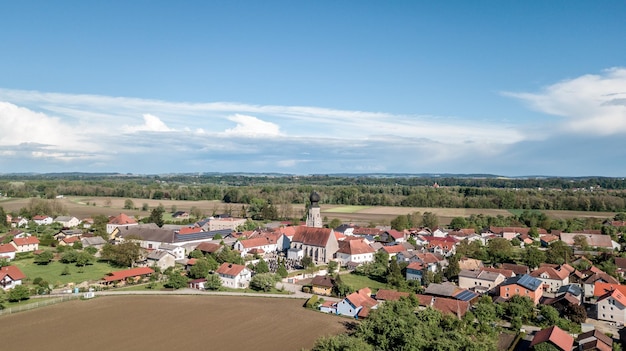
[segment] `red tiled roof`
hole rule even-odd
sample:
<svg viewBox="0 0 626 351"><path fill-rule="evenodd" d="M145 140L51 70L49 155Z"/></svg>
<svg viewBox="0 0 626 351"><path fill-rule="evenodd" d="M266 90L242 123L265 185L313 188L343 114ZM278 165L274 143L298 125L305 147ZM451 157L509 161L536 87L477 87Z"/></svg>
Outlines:
<svg viewBox="0 0 626 351"><path fill-rule="evenodd" d="M617 290L621 292L622 294L626 294L626 285L616 284L606 283L600 282L596 282L594 285L594 295L595 297L599 297L604 295L612 291Z"/></svg>
<svg viewBox="0 0 626 351"><path fill-rule="evenodd" d="M73 244L75 242L80 241L80 238L77 236L74 236L70 237L66 237L61 240L67 244Z"/></svg>
<svg viewBox="0 0 626 351"><path fill-rule="evenodd" d="M440 258L436 255L432 253L419 253L416 255L419 259L419 260L426 264L430 264L437 263L443 261L443 258Z"/></svg>
<svg viewBox="0 0 626 351"><path fill-rule="evenodd" d="M37 215L33 217L33 220L46 220L44 219L49 218L49 216L41 215Z"/></svg>
<svg viewBox="0 0 626 351"><path fill-rule="evenodd" d="M330 237L334 230L327 228L317 228L302 226L298 226L296 232L291 241L296 242L302 243L306 245L325 247Z"/></svg>
<svg viewBox="0 0 626 351"><path fill-rule="evenodd" d="M16 266L5 266L0 268L0 280L4 279L7 275L8 276L14 281L19 280L26 278L25 274Z"/></svg>
<svg viewBox="0 0 626 351"><path fill-rule="evenodd" d="M183 227L181 228L180 228L178 233L182 235L189 234L198 233L203 231L202 228L198 227Z"/></svg>
<svg viewBox="0 0 626 351"><path fill-rule="evenodd" d="M556 326L553 326L548 328L538 331L535 335L530 345L531 349L534 346L544 342L549 342L561 350L567 351L571 351L574 343L574 338L569 334Z"/></svg>
<svg viewBox="0 0 626 351"><path fill-rule="evenodd" d="M137 224L136 220L123 213L121 213L121 214L117 216L110 219L108 223L109 224L120 225Z"/></svg>
<svg viewBox="0 0 626 351"><path fill-rule="evenodd" d="M421 306L431 307L445 314L452 314L458 317L464 316L469 310L470 306L469 302L446 298L440 297L436 297L427 295L417 294L416 296L418 299Z"/></svg>
<svg viewBox="0 0 626 351"><path fill-rule="evenodd" d="M363 288L347 296L346 298L353 306L358 307L362 306L365 307L372 307L377 305L377 301L370 297L372 291L368 288Z"/></svg>
<svg viewBox="0 0 626 351"><path fill-rule="evenodd" d="M556 280L565 280L569 276L569 272L567 270L563 269L558 270L554 268L544 266L537 269L530 273L530 276L537 278L541 278L542 275L547 276L547 279Z"/></svg>
<svg viewBox="0 0 626 351"><path fill-rule="evenodd" d="M117 271L112 272L103 278L106 282L118 281L126 279L131 277L135 277L154 273L154 270L148 267L140 267L136 268L133 268L125 270Z"/></svg>
<svg viewBox="0 0 626 351"><path fill-rule="evenodd" d="M386 231L391 237L395 239L395 240L404 238L404 232L397 231L397 230L392 229L387 231Z"/></svg>
<svg viewBox="0 0 626 351"><path fill-rule="evenodd" d="M346 241L339 241L339 248L338 252L350 255L364 254L369 253L374 253L375 251L371 246L367 244L362 240L350 240Z"/></svg>
<svg viewBox="0 0 626 351"><path fill-rule="evenodd" d="M5 253L7 253L16 252L16 248L13 245L9 244L0 244L0 254Z"/></svg>
<svg viewBox="0 0 626 351"><path fill-rule="evenodd" d="M201 243L195 248L198 250L203 251L201 252L213 253L217 251L218 251L221 246L218 244L216 244L204 242L202 243Z"/></svg>
<svg viewBox="0 0 626 351"><path fill-rule="evenodd" d="M507 278L509 278L515 276L515 274L512 270L508 269L497 268L489 267L483 267L482 270L485 271L496 273L499 273L503 275Z"/></svg>
<svg viewBox="0 0 626 351"><path fill-rule="evenodd" d="M259 247L267 245L273 245L277 242L275 238L268 236L264 237L262 237L250 239L242 240L240 242L243 247L248 249L250 248Z"/></svg>
<svg viewBox="0 0 626 351"><path fill-rule="evenodd" d="M216 271L216 273L224 275L235 276L239 275L246 267L245 266L231 263L224 262Z"/></svg>
<svg viewBox="0 0 626 351"><path fill-rule="evenodd" d="M424 268L422 264L423 263L417 262L412 262L408 264L406 268L409 269L418 270L422 270Z"/></svg>
<svg viewBox="0 0 626 351"><path fill-rule="evenodd" d="M407 292L400 292L393 290L383 289L379 289L375 295L377 300L382 300L387 301L394 300L398 300L402 297L408 297L410 294Z"/></svg>
<svg viewBox="0 0 626 351"><path fill-rule="evenodd" d="M398 253L407 250L401 245L395 245L391 246L383 246L383 248L381 248L389 254L396 254Z"/></svg>
<svg viewBox="0 0 626 351"><path fill-rule="evenodd" d="M17 246L22 246L26 245L39 244L40 242L36 237L32 236L27 236L29 237L19 238L14 238L13 241Z"/></svg>

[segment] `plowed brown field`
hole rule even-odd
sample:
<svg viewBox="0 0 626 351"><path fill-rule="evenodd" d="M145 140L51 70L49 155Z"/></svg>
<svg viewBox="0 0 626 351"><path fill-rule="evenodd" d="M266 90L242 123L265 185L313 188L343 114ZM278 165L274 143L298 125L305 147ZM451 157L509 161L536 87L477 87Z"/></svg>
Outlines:
<svg viewBox="0 0 626 351"><path fill-rule="evenodd" d="M117 297L100 297L92 300L68 302L6 316L0 317L0 329L2 337L1 350L28 350L69 351L76 350L155 350L298 350L312 347L315 339L324 335L336 334L345 331L344 323L349 320L304 309L302 300L270 298L210 296L121 296Z"/></svg>

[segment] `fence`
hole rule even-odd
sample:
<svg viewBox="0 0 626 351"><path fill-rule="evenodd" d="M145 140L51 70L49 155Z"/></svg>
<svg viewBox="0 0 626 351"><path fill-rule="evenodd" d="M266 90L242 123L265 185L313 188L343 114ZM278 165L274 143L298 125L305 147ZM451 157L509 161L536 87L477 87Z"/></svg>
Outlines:
<svg viewBox="0 0 626 351"><path fill-rule="evenodd" d="M32 302L27 304L10 307L0 310L0 316L5 315L16 313L37 308L55 304L72 300L78 299L84 295L80 294L74 294L72 295L64 296L41 300L42 301Z"/></svg>

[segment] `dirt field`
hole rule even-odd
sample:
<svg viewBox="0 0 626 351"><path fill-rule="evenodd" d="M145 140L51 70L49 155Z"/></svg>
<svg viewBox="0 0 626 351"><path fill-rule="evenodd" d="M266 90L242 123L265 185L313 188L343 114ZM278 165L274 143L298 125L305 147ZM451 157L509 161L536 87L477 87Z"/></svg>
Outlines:
<svg viewBox="0 0 626 351"><path fill-rule="evenodd" d="M116 297L101 297L86 301L73 301L11 315L0 317L0 329L3 335L2 350L44 350L53 351L94 350L102 351L107 350L155 350L298 350L312 347L315 339L320 336L340 333L345 331L344 323L349 320L304 309L302 300L242 297L198 296L122 296Z"/></svg>

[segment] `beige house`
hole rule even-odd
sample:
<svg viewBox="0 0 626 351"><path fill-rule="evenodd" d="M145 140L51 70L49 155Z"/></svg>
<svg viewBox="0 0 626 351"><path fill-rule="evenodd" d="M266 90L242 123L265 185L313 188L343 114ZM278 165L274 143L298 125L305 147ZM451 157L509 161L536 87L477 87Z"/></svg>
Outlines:
<svg viewBox="0 0 626 351"><path fill-rule="evenodd" d="M487 292L496 287L500 284L505 281L506 277L500 273L487 271L482 269L480 270L461 270L458 276L459 281L458 283L459 287L481 293Z"/></svg>
<svg viewBox="0 0 626 351"><path fill-rule="evenodd" d="M146 266L151 267L159 267L163 271L170 267L174 267L176 258L173 254L167 251L161 250L155 250L149 254L146 258Z"/></svg>
<svg viewBox="0 0 626 351"><path fill-rule="evenodd" d="M16 249L17 253L28 252L35 251L39 249L39 241L36 237L32 236L27 236L29 237L15 238L10 242Z"/></svg>

